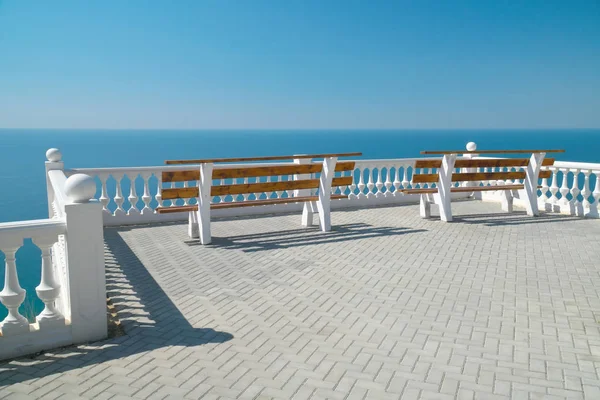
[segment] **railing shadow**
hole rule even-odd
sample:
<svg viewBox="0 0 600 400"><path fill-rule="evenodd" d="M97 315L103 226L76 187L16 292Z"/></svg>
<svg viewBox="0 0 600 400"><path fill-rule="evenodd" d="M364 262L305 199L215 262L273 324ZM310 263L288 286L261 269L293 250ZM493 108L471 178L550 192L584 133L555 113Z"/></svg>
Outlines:
<svg viewBox="0 0 600 400"><path fill-rule="evenodd" d="M224 343L234 338L230 333L216 331L210 328L197 328L193 327L145 268L143 264L123 240L116 229L105 229L105 251L107 286L107 294L117 311L117 316L124 328L124 335L89 344L70 346L36 355L0 362L0 387L109 361L169 346L199 346L211 343Z"/></svg>
<svg viewBox="0 0 600 400"><path fill-rule="evenodd" d="M413 229L402 227L376 227L363 223L348 224L333 226L330 232L321 232L318 227L313 227L297 229L223 237L213 237L211 246L226 249L240 250L244 252L253 252L277 249L284 249L302 246L319 245L388 236L402 235L427 231L423 229ZM202 245L196 240L189 240L184 243L190 246Z"/></svg>
<svg viewBox="0 0 600 400"><path fill-rule="evenodd" d="M582 220L580 217L556 214L541 213L536 217L528 216L523 210L510 213L502 213L472 214L453 216L454 221L469 224L482 224L486 226L500 226L523 225L550 223L561 223L567 221Z"/></svg>

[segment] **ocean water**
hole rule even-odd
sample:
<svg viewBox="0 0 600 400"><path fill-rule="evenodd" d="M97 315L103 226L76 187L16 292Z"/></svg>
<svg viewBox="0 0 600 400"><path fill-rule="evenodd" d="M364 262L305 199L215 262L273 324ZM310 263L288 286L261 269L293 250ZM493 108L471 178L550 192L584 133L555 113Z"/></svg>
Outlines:
<svg viewBox="0 0 600 400"><path fill-rule="evenodd" d="M88 167L118 167L162 165L165 159L205 158L300 154L361 151L364 159L419 157L420 150L445 150L464 149L467 141L477 142L478 149L557 148L565 149L567 153L555 155L556 160L588 162L600 162L600 130L373 130L329 130L209 131L180 131L158 130L133 131L73 130L0 130L0 222L48 218L44 169L45 151L54 146L62 151L65 168ZM17 252L17 265L21 286L29 292L22 310L30 314L29 309L41 310L43 306L36 297L34 290L40 279L40 250L27 239L25 245ZM4 256L0 251L0 289L4 284ZM6 310L0 304L0 319L6 315Z"/></svg>

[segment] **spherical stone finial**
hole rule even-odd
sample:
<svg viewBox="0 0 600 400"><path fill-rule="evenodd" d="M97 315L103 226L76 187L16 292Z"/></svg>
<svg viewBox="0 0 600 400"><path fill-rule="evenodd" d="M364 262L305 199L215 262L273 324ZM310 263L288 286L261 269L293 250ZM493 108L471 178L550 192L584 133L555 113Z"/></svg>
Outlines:
<svg viewBox="0 0 600 400"><path fill-rule="evenodd" d="M74 203L86 203L96 194L96 183L94 179L88 175L84 174L74 174L67 179L65 183L65 192L70 201Z"/></svg>
<svg viewBox="0 0 600 400"><path fill-rule="evenodd" d="M475 142L468 142L466 146L467 151L475 151L477 148L477 146Z"/></svg>
<svg viewBox="0 0 600 400"><path fill-rule="evenodd" d="M55 148L50 148L52 149L47 150L46 155L48 161L53 162L57 162L61 161L62 157L62 154L59 149Z"/></svg>

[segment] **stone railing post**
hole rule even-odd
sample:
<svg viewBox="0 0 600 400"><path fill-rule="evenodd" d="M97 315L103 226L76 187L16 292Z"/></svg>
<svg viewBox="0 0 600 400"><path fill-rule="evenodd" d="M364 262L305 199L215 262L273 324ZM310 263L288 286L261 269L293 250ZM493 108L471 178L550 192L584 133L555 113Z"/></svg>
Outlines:
<svg viewBox="0 0 600 400"><path fill-rule="evenodd" d="M75 174L68 178L65 184L65 194L70 202L65 205L65 214L67 230L66 237L66 258L69 284L70 310L70 315L64 315L71 320L73 339L74 343L79 343L104 339L107 335L106 302L106 284L105 275L102 206L97 200L92 199L96 191L96 184L93 178L84 174Z"/></svg>
<svg viewBox="0 0 600 400"><path fill-rule="evenodd" d="M475 142L469 142L466 146L466 150L470 152L476 150L477 146ZM466 173L473 173L477 172L477 168L463 168L462 167L461 172ZM478 156L478 154L470 153L464 153L463 157L468 159L472 159ZM478 185L477 182L463 182L462 185L463 187L476 186Z"/></svg>
<svg viewBox="0 0 600 400"><path fill-rule="evenodd" d="M52 170L64 170L64 164L62 160L62 155L59 149L53 148L47 150L46 155L47 160L45 163L46 176L47 190L48 212L49 218L52 218L54 215L53 206L52 206L54 199L54 191L51 183L49 177L48 172Z"/></svg>

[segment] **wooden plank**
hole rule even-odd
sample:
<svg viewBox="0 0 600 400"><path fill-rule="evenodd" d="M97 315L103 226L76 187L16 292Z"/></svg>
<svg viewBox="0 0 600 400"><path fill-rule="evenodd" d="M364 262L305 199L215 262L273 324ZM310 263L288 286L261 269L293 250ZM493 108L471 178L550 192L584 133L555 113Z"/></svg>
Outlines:
<svg viewBox="0 0 600 400"><path fill-rule="evenodd" d="M523 167L529 165L529 158L500 158L496 159L468 159L456 160L455 165L456 168L472 168L483 167L487 168L502 167ZM441 164L441 160L418 160L415 164L415 168L440 168ZM545 166L551 166L555 163L555 158L544 158L542 165Z"/></svg>
<svg viewBox="0 0 600 400"><path fill-rule="evenodd" d="M505 158L501 159L468 159L458 160L454 163L456 168L474 168L481 167L490 168L499 167L497 168L506 167L523 167L529 165L529 158Z"/></svg>
<svg viewBox="0 0 600 400"><path fill-rule="evenodd" d="M525 179L526 175L524 171L511 171L507 172L496 172L462 173L454 173L452 176L452 181L454 182L494 180L521 179Z"/></svg>
<svg viewBox="0 0 600 400"><path fill-rule="evenodd" d="M191 181L198 181L200 178L200 174L199 170L187 170L183 171L170 171L162 172L162 182L170 182Z"/></svg>
<svg viewBox="0 0 600 400"><path fill-rule="evenodd" d="M541 150L479 150L471 151L463 150L441 151L421 151L421 154L427 155L431 155L438 154L436 155L447 154L511 154L534 153L563 153L566 151L563 149L543 149Z"/></svg>
<svg viewBox="0 0 600 400"><path fill-rule="evenodd" d="M353 179L352 175L347 177L339 177L333 178L332 183L332 187L334 188L340 186L345 186L350 185L353 183Z"/></svg>
<svg viewBox="0 0 600 400"><path fill-rule="evenodd" d="M276 182L266 182L243 184L224 185L218 186L212 186L211 191L211 196L219 196L234 195L248 193L255 193L270 192L288 190L319 188L319 179L311 179L309 180L286 181ZM169 200L181 198L193 198L198 197L199 192L197 187L189 187L187 188L167 188L163 189L161 194L163 200ZM343 177L333 178L332 187L351 185L353 181L353 177Z"/></svg>
<svg viewBox="0 0 600 400"><path fill-rule="evenodd" d="M357 164L353 161L340 161L336 163L335 171L337 172L346 171L351 171L355 169L355 164Z"/></svg>
<svg viewBox="0 0 600 400"><path fill-rule="evenodd" d="M292 203L314 201L318 201L318 196L301 196L297 197L277 199L251 200L242 202L221 203L211 204L211 209L219 209L243 207L266 205L286 203ZM165 207L160 207L156 208L157 214L163 214L183 212L198 211L198 205L187 205L189 206ZM332 200L347 199L348 195L335 194L330 196Z"/></svg>
<svg viewBox="0 0 600 400"><path fill-rule="evenodd" d="M524 184L517 184L515 185L506 185L486 186L464 187L455 187L451 188L451 193L460 193L482 191L510 190L519 190L524 189ZM399 190L406 194L413 194L436 193L438 188L418 188L416 189L405 189Z"/></svg>
<svg viewBox="0 0 600 400"><path fill-rule="evenodd" d="M197 211L199 206L195 205L189 205L187 206L165 207L157 207L155 211L159 214L163 214L174 213L182 212Z"/></svg>
<svg viewBox="0 0 600 400"><path fill-rule="evenodd" d="M407 194L420 194L435 193L437 192L437 188L418 188L414 189L401 189L400 192Z"/></svg>
<svg viewBox="0 0 600 400"><path fill-rule="evenodd" d="M166 160L164 164L171 165L191 164L212 163L241 162L256 161L272 161L281 160L298 159L317 158L340 157L362 156L362 152L353 152L351 153L330 153L306 155L293 155L277 156L255 157L229 158L203 159L177 160Z"/></svg>
<svg viewBox="0 0 600 400"><path fill-rule="evenodd" d="M161 195L163 200L171 200L181 198L197 198L199 194L198 187L191 187L187 188L170 188L162 189Z"/></svg>
<svg viewBox="0 0 600 400"><path fill-rule="evenodd" d="M438 182L439 178L439 176L436 172L436 174L417 174L413 175L412 182L415 183L434 183Z"/></svg>
<svg viewBox="0 0 600 400"><path fill-rule="evenodd" d="M211 196L217 196L232 195L248 193L255 193L270 192L288 190L319 188L319 179L309 179L307 180L288 181L276 182L266 182L243 184L239 184L215 186L211 187Z"/></svg>
<svg viewBox="0 0 600 400"><path fill-rule="evenodd" d="M551 178L552 176L552 171L540 171L539 176L539 178Z"/></svg>
<svg viewBox="0 0 600 400"><path fill-rule="evenodd" d="M414 168L440 168L441 166L441 160L416 160Z"/></svg>
<svg viewBox="0 0 600 400"><path fill-rule="evenodd" d="M514 185L507 185L487 186L465 187L456 187L451 189L451 192L456 193L472 192L485 191L508 190L519 190L524 189L524 185L520 184Z"/></svg>
<svg viewBox="0 0 600 400"><path fill-rule="evenodd" d="M213 179L243 178L247 177L274 176L286 175L303 174L315 173L320 172L322 168L322 164L313 163L309 164L293 164L282 166L272 166L254 167L250 166L242 168L222 168L214 169L212 175Z"/></svg>

